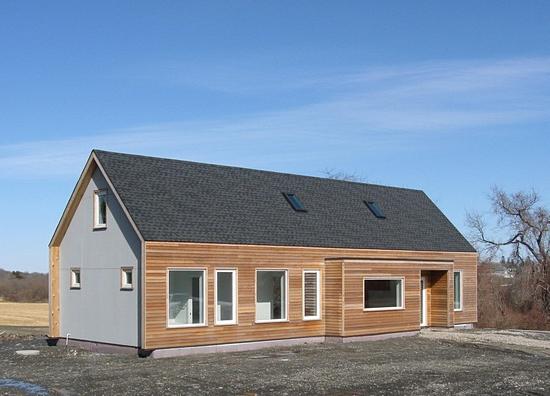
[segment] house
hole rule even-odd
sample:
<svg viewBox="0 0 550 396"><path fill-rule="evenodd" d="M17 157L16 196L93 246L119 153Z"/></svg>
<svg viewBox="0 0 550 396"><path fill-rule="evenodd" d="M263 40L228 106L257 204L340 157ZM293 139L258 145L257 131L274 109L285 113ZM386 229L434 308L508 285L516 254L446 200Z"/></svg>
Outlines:
<svg viewBox="0 0 550 396"><path fill-rule="evenodd" d="M208 350L241 349L285 343L355 340L381 334L411 335L425 326L449 327L476 323L477 252L422 191L376 185L94 150L90 155L50 243L50 338L54 343L59 337L86 344L130 348L159 356Z"/></svg>

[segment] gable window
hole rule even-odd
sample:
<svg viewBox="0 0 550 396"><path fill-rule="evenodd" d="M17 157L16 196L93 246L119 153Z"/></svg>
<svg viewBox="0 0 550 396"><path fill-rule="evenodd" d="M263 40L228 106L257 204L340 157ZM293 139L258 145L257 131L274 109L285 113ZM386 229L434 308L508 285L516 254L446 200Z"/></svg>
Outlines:
<svg viewBox="0 0 550 396"><path fill-rule="evenodd" d="M288 297L287 270L257 270L256 275L256 322L270 322L283 321L287 320L287 305Z"/></svg>
<svg viewBox="0 0 550 396"><path fill-rule="evenodd" d="M295 211L303 212L307 212L303 204L297 195L292 193L283 193L283 194L291 206Z"/></svg>
<svg viewBox="0 0 550 396"><path fill-rule="evenodd" d="M70 273L70 285L71 289L80 289L81 287L81 275L80 268L71 268Z"/></svg>
<svg viewBox="0 0 550 396"><path fill-rule="evenodd" d="M364 278L364 311L388 310L401 309L404 307L403 293L404 289L404 278Z"/></svg>
<svg viewBox="0 0 550 396"><path fill-rule="evenodd" d="M236 324L236 270L216 270L215 279L215 307L216 311L215 314L216 324Z"/></svg>
<svg viewBox="0 0 550 396"><path fill-rule="evenodd" d="M133 268L131 267L122 267L121 270L121 289L128 290L134 289L133 288Z"/></svg>
<svg viewBox="0 0 550 396"><path fill-rule="evenodd" d="M107 228L107 204L106 200L107 196L107 190L99 190L94 192L94 228L96 229Z"/></svg>
<svg viewBox="0 0 550 396"><path fill-rule="evenodd" d="M454 310L457 311L461 311L463 307L463 288L462 271L455 271L454 274Z"/></svg>
<svg viewBox="0 0 550 396"><path fill-rule="evenodd" d="M383 211L377 202L371 201L364 201L367 206L374 216L381 219L385 219L386 217Z"/></svg>
<svg viewBox="0 0 550 396"><path fill-rule="evenodd" d="M305 270L303 273L303 296L304 320L315 320L320 319L320 272L317 270Z"/></svg>
<svg viewBox="0 0 550 396"><path fill-rule="evenodd" d="M205 270L183 269L174 269L168 271L168 327L183 327L200 326L205 325Z"/></svg>

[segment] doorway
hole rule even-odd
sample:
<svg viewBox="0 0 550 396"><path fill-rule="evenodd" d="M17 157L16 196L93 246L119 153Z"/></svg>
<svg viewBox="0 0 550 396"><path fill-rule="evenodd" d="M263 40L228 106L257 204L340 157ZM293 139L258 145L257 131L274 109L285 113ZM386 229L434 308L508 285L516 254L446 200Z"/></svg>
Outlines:
<svg viewBox="0 0 550 396"><path fill-rule="evenodd" d="M421 294L420 299L420 327L428 327L428 292L429 280L427 276L421 276L420 291Z"/></svg>

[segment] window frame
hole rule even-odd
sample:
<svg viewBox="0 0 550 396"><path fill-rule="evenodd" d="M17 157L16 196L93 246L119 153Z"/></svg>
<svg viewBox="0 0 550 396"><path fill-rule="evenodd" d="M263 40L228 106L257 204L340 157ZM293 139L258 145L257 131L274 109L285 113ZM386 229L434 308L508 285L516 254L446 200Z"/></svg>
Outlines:
<svg viewBox="0 0 550 396"><path fill-rule="evenodd" d="M108 213L107 206L107 189L97 189L99 190L94 190L93 195L93 229L98 230L107 229L107 211ZM99 223L99 197L104 195L106 211L105 216L105 223Z"/></svg>
<svg viewBox="0 0 550 396"><path fill-rule="evenodd" d="M299 212L304 212L304 213L308 211L300 198L296 193L284 192L282 193L289 204L294 211ZM292 199L295 198L296 202Z"/></svg>
<svg viewBox="0 0 550 396"><path fill-rule="evenodd" d="M255 286L254 293L255 291L254 308L254 323L260 324L265 323L276 323L289 322L289 276L289 272L288 268L256 268L254 278L255 282ZM285 272L285 318L280 319L260 320L257 319L257 299L258 277L258 272L271 272L273 271Z"/></svg>
<svg viewBox="0 0 550 396"><path fill-rule="evenodd" d="M363 278L363 299L362 304L364 313L365 312L388 311L405 310L405 276L368 276ZM395 307L388 307L366 308L365 305L365 301L366 281L369 280L401 280L401 306Z"/></svg>
<svg viewBox="0 0 550 396"><path fill-rule="evenodd" d="M208 272L207 268L185 267L170 267L166 269L166 328L171 329L183 328L198 327L208 327L208 306L207 302L208 296L208 284L207 280ZM170 325L170 303L170 275L169 277L171 271L188 272L195 272L199 271L203 272L203 323L180 324Z"/></svg>
<svg viewBox="0 0 550 396"><path fill-rule="evenodd" d="M321 320L321 271L319 270L314 270L304 269L302 272L302 306L303 320L308 321ZM305 307L305 273L315 273L317 277L316 280L317 281L316 288L316 299L317 315L313 316L306 316Z"/></svg>
<svg viewBox="0 0 550 396"><path fill-rule="evenodd" d="M216 268L214 271L214 324L218 326L230 325L234 325L238 324L238 310L237 306L238 302L238 293L237 270L234 268ZM232 308L233 320L224 320L218 319L218 312L217 308L218 298L218 273L232 273L232 295L233 303Z"/></svg>
<svg viewBox="0 0 550 396"><path fill-rule="evenodd" d="M459 312L463 311L463 298L464 294L463 285L463 270L453 270L453 307L454 312ZM460 308L455 308L456 297L455 282L454 278L456 273L460 273L460 293L459 298L460 304Z"/></svg>
<svg viewBox="0 0 550 396"><path fill-rule="evenodd" d="M133 290L134 286L134 267L121 267L120 276L120 289L123 290ZM125 283L125 276L129 271L132 275L132 283Z"/></svg>
<svg viewBox="0 0 550 396"><path fill-rule="evenodd" d="M80 290L81 288L82 279L81 274L81 268L79 267L71 267L70 270L70 275L69 279L70 283L70 289L73 290ZM79 281L77 284L75 281L75 277L74 275L77 271L79 275Z"/></svg>
<svg viewBox="0 0 550 396"><path fill-rule="evenodd" d="M386 217L385 213L378 203L377 201L365 200L364 202L368 208L375 217L379 219L386 219Z"/></svg>

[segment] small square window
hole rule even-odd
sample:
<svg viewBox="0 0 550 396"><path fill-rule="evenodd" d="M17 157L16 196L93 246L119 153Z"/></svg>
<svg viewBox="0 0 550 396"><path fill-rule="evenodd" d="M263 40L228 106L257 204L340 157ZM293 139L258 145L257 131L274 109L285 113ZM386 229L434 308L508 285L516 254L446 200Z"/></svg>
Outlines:
<svg viewBox="0 0 550 396"><path fill-rule="evenodd" d="M94 229L101 229L107 227L107 190L99 190L94 192Z"/></svg>
<svg viewBox="0 0 550 396"><path fill-rule="evenodd" d="M131 267L125 267L121 268L121 289L123 289L128 290L133 289L133 268Z"/></svg>
<svg viewBox="0 0 550 396"><path fill-rule="evenodd" d="M71 289L80 289L81 287L81 275L80 268L71 268L70 273L71 281L70 286L71 284Z"/></svg>

